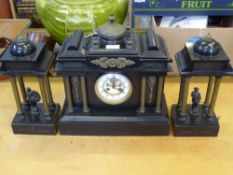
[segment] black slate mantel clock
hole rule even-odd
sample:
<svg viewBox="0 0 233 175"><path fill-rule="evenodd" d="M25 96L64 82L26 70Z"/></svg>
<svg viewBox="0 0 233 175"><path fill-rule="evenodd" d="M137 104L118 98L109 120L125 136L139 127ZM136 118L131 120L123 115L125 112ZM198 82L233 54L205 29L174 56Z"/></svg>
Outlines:
<svg viewBox="0 0 233 175"><path fill-rule="evenodd" d="M66 99L63 110L63 114L59 122L61 134L100 135L168 135L170 123L168 116L167 106L163 91L164 87L164 82L167 72L171 70L169 65L170 59L163 39L151 30L147 30L140 35L135 33L132 29L124 27L114 22L114 17L110 15L110 22L98 29L94 35L85 38L81 31L77 31L65 41L57 57L56 72L64 78Z"/></svg>

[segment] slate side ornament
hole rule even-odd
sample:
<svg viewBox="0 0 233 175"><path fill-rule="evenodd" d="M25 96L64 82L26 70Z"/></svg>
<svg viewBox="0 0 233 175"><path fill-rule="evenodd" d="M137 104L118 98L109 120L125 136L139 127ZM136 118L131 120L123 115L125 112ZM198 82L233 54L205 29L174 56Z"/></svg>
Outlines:
<svg viewBox="0 0 233 175"><path fill-rule="evenodd" d="M232 76L233 70L228 56L219 42L209 36L203 37L193 42L188 41L185 46L181 51L177 53L176 58L177 63L179 71L181 78L180 90L178 103L172 106L173 130L175 136L217 136L220 128L218 117L215 111L216 102L222 79L225 76ZM188 104L188 99L189 87L191 78L197 76L207 76L209 80L208 81L204 103L200 103L202 98L199 90L196 86L191 94L192 100L192 104ZM192 37L193 40L197 37Z"/></svg>
<svg viewBox="0 0 233 175"><path fill-rule="evenodd" d="M134 61L121 57L117 58L113 58L101 57L103 58L96 59L91 61L92 64L99 66L102 68L116 68L120 69L125 68L125 67L134 65L135 63Z"/></svg>
<svg viewBox="0 0 233 175"><path fill-rule="evenodd" d="M12 78L10 80L16 104L17 110L16 114L15 114L11 124L14 134L34 134L51 135L55 135L57 130L57 123L60 113L60 105L54 102L50 85L48 74L49 69L53 61L54 56L52 52L50 52L42 42L34 43L28 39L26 35L20 35L4 52L1 56L0 59L1 64L0 69L1 74L10 76ZM39 86L40 92L25 87L24 76L32 76L37 78Z"/></svg>

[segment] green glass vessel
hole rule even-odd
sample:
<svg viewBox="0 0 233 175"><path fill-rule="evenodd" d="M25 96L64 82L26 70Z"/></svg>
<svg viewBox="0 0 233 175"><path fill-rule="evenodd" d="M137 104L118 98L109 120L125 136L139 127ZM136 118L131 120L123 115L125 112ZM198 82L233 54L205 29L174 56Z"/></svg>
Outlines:
<svg viewBox="0 0 233 175"><path fill-rule="evenodd" d="M36 5L37 11L41 19L41 20L45 27L54 39L59 43L63 43L64 39L72 34L76 29L84 31L86 35L91 34L95 28L97 28L102 25L108 22L108 18L110 15L114 15L117 23L123 23L127 13L128 4L128 0L36 0Z"/></svg>

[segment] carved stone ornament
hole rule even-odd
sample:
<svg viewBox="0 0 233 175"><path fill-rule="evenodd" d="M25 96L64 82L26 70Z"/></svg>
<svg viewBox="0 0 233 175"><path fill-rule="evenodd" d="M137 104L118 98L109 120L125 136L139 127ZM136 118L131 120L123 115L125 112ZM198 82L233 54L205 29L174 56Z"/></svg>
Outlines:
<svg viewBox="0 0 233 175"><path fill-rule="evenodd" d="M103 58L96 59L91 61L92 64L99 66L102 68L116 68L120 69L125 68L125 67L134 65L135 63L134 61L130 60L127 59L122 57L117 58L113 58L101 57Z"/></svg>

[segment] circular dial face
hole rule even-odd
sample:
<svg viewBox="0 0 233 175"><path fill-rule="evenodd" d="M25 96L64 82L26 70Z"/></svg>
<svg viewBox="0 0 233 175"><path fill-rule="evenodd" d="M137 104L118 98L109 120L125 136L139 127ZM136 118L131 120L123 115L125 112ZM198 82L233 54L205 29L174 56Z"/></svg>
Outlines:
<svg viewBox="0 0 233 175"><path fill-rule="evenodd" d="M122 104L123 103L127 100L129 99L129 98L132 94L132 85L130 81L126 76L120 74L112 73L108 73L110 74L105 74L98 78L95 84L95 92L98 98L103 102L107 104L114 105Z"/></svg>

